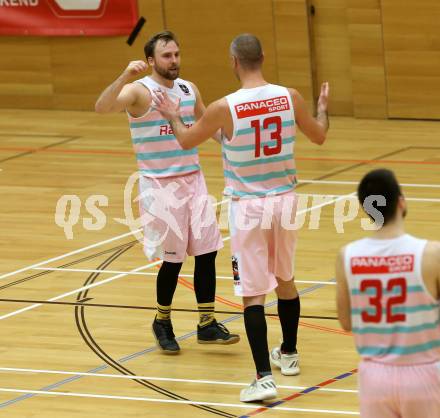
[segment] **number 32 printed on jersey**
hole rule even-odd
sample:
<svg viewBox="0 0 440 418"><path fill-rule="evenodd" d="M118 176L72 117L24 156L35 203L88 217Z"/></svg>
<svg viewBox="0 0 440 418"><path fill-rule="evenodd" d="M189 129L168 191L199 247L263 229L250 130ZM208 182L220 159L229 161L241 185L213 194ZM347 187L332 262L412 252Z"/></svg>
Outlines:
<svg viewBox="0 0 440 418"><path fill-rule="evenodd" d="M389 294L396 289L400 289L399 295L388 298L386 305L386 323L391 323L402 322L406 320L406 314L402 313L393 313L393 307L395 306L404 304L407 299L407 286L405 278L396 278L389 280L386 290ZM363 280L360 285L360 291L363 293L371 289L375 289L375 295L369 298L370 305L376 309L374 315L366 311L362 311L362 320L366 323L377 323L381 322L383 311L383 301L382 303L383 294L382 281L375 279L370 279L368 280Z"/></svg>

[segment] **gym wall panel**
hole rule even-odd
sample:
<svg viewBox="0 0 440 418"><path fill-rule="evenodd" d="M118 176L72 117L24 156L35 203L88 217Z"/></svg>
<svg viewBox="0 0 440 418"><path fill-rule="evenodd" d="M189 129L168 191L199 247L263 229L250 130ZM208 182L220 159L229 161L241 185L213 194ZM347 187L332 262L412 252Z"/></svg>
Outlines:
<svg viewBox="0 0 440 418"><path fill-rule="evenodd" d="M296 88L310 105L313 103L313 83L311 69L311 56L309 30L306 0L274 0L274 8L275 30L277 57L277 70L279 83L286 86Z"/></svg>
<svg viewBox="0 0 440 418"><path fill-rule="evenodd" d="M375 118L387 118L387 93L385 73L385 67L380 0L348 0L348 7L347 12L351 51L351 69L354 113L354 117Z"/></svg>
<svg viewBox="0 0 440 418"><path fill-rule="evenodd" d="M314 88L318 95L320 88L322 82L327 81L330 83L331 93L329 109L330 114L352 116L353 114L353 99L351 65L350 39L349 34L347 12L347 0L310 0L309 3L314 6L315 13L311 20L312 24L314 57L314 70L316 75Z"/></svg>
<svg viewBox="0 0 440 418"><path fill-rule="evenodd" d="M239 84L232 71L229 52L229 45L233 38L240 33L249 32L258 36L262 43L265 54L264 72L268 81L277 83L278 81L272 0L212 0L208 1L192 0L164 0L167 29L174 31L178 36L181 43L182 59L181 73L182 77L194 82L198 87L206 104L211 102L239 88Z"/></svg>
<svg viewBox="0 0 440 418"><path fill-rule="evenodd" d="M52 68L54 92L54 108L63 109L93 110L94 104L99 93L105 86L115 79L126 66L129 59L128 50L123 39L119 37L119 42L115 42L114 38L71 38L63 39L57 38L52 40L51 49Z"/></svg>
<svg viewBox="0 0 440 418"><path fill-rule="evenodd" d="M52 108L53 104L53 91L49 40L46 38L34 38L2 37L0 40L0 107L21 108Z"/></svg>
<svg viewBox="0 0 440 418"><path fill-rule="evenodd" d="M109 84L125 69L129 61L144 58L143 46L147 38L156 32L163 29L162 0L141 0L139 4L139 15L147 17L147 22L133 46L129 47L126 42L126 37L51 38L52 75L54 88L54 108L61 109L93 110L98 95Z"/></svg>
<svg viewBox="0 0 440 418"><path fill-rule="evenodd" d="M402 0L387 0L382 2L382 10L388 92L388 113L390 117L399 118L417 118L440 119L440 10L440 2L436 0L420 0L416 1Z"/></svg>
<svg viewBox="0 0 440 418"><path fill-rule="evenodd" d="M206 104L238 88L239 84L231 70L229 54L229 42L240 32L254 32L262 41L266 56L265 75L268 81L297 88L310 104L313 98L309 30L306 0L212 0L208 2L201 0L139 0L140 15L146 17L147 21L134 45L130 48L126 43L126 37L72 37L52 38L0 37L0 107L73 109L78 110L92 110L98 94L121 73L130 60L143 58L143 46L147 38L156 32L167 28L175 31L181 40L182 52L182 76L195 82L202 91ZM336 83L332 83L332 95L337 102L342 89Z"/></svg>
<svg viewBox="0 0 440 418"><path fill-rule="evenodd" d="M45 108L83 110L93 110L96 99L100 92L119 75L131 60L144 58L143 45L146 39L154 33L163 29L162 0L139 0L139 13L148 19L133 47L129 47L124 37L0 37L0 108Z"/></svg>
<svg viewBox="0 0 440 418"><path fill-rule="evenodd" d="M294 39L306 39L306 22L296 19L306 19L302 9L298 14L294 9L291 15L295 21L288 21L290 16L286 17L283 7L276 9L281 12L276 16L274 4L300 7L304 0L216 0L208 2L201 0L193 0L182 2L175 0L139 0L140 15L148 19L133 47L127 46L125 37L99 37L21 38L0 37L0 72L3 81L0 91L0 107L49 108L83 110L91 110L98 94L120 74L130 60L143 58L143 44L148 37L166 27L175 31L182 42L182 76L196 82L204 94L207 103L239 87L230 67L228 46L234 36L245 31L254 33L261 38L266 55L265 74L269 81L277 83L281 74L289 74L286 79L293 79L287 84L301 87L309 83L307 75L307 58L300 57L300 65L295 64L295 69L279 70L277 63L278 55L290 49ZM276 37L275 28L281 18L280 37ZM307 45L301 41L302 56L307 53ZM22 59L30 57L31 61L22 66ZM280 60L285 63L291 60L283 55ZM302 93L308 97L306 88Z"/></svg>

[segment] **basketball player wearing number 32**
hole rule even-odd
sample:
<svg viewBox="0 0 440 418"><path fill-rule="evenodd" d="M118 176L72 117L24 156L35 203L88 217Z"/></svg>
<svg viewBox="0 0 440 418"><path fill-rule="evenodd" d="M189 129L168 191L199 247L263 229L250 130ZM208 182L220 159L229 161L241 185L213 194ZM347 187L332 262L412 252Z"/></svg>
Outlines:
<svg viewBox="0 0 440 418"><path fill-rule="evenodd" d="M183 148L191 148L205 141L219 129L223 131L222 146L226 186L225 193L231 197L230 227L235 289L236 295L243 297L245 327L257 372L257 377L251 385L241 391L240 400L246 402L275 398L277 394L270 363L279 367L283 375L296 375L300 372L296 345L300 306L298 293L293 280L293 260L297 235L289 220L295 217L297 202L294 190L297 182L293 151L297 125L310 140L319 145L325 143L328 126L327 108L329 88L327 83L323 84L318 102L317 117L312 117L301 95L295 90L267 83L263 77L262 68L264 57L259 40L254 35L244 34L234 38L230 48L232 68L241 83L241 89L211 104L198 122L188 129L181 121L178 104L172 101L164 90L158 90L153 100L158 111L169 120L176 136ZM282 344L269 354L264 306L266 294L274 289L278 298L278 311L283 337ZM269 225L265 225L263 213L268 206L273 208ZM289 227L283 221L283 207L288 207ZM247 225L240 225L240 219L246 220ZM250 219L253 227L249 228Z"/></svg>
<svg viewBox="0 0 440 418"><path fill-rule="evenodd" d="M440 243L419 239L404 232L404 220L407 210L405 200L393 172L385 169L370 171L362 180L358 188L358 197L366 212L375 222L378 228L374 235L351 243L341 250L336 266L337 288L337 303L340 322L345 330L353 332L358 352L362 359L359 370L361 418L440 418Z"/></svg>

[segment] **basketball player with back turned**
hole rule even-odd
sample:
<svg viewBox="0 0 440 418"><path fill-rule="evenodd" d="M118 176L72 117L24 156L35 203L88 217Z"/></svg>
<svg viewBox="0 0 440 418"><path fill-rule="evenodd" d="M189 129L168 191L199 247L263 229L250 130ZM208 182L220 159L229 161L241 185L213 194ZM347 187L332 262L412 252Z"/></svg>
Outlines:
<svg viewBox="0 0 440 418"><path fill-rule="evenodd" d="M276 398L277 392L271 369L270 362L279 367L283 375L295 375L300 372L297 349L297 335L300 312L300 301L293 279L293 260L296 242L296 231L283 224L283 206L288 207L289 219L295 217L297 199L294 191L297 179L293 152L297 125L310 140L318 145L324 143L328 127L327 107L328 97L328 83L323 84L318 104L317 117L312 117L302 97L296 90L268 83L263 77L262 70L264 56L258 37L244 33L233 40L230 50L232 67L241 84L241 89L211 104L203 116L194 126L187 128L182 121L178 103L174 103L165 91L157 91L155 101L157 107L170 122L177 138L184 148L189 149L208 139L220 128L223 133L222 145L226 185L225 194L231 197L230 226L236 294L243 297L245 327L258 376L251 385L241 391L240 400L246 402ZM269 355L264 302L266 295L273 290L277 292L278 300L278 311L283 337L281 346L274 348ZM238 224L240 218L259 222L251 228ZM270 226L264 225L266 208L272 208Z"/></svg>
<svg viewBox="0 0 440 418"><path fill-rule="evenodd" d="M384 168L369 172L358 185L358 197L366 212L375 222L378 228L372 236L351 243L341 250L336 266L337 288L337 303L340 322L345 330L353 332L358 352L362 359L359 369L359 392L362 418L440 418L440 242L427 241L405 233L404 221L407 211L407 205L393 172Z"/></svg>

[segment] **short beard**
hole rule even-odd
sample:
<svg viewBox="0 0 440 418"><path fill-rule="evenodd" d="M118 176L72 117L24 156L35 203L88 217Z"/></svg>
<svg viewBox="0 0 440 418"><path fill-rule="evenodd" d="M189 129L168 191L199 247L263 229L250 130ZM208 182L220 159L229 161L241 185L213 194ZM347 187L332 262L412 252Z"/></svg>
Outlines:
<svg viewBox="0 0 440 418"><path fill-rule="evenodd" d="M162 77L168 80L172 81L176 80L179 76L179 73L180 69L178 66L177 71L177 72L173 74L168 70L166 70L162 68L156 66L155 69L156 72Z"/></svg>

